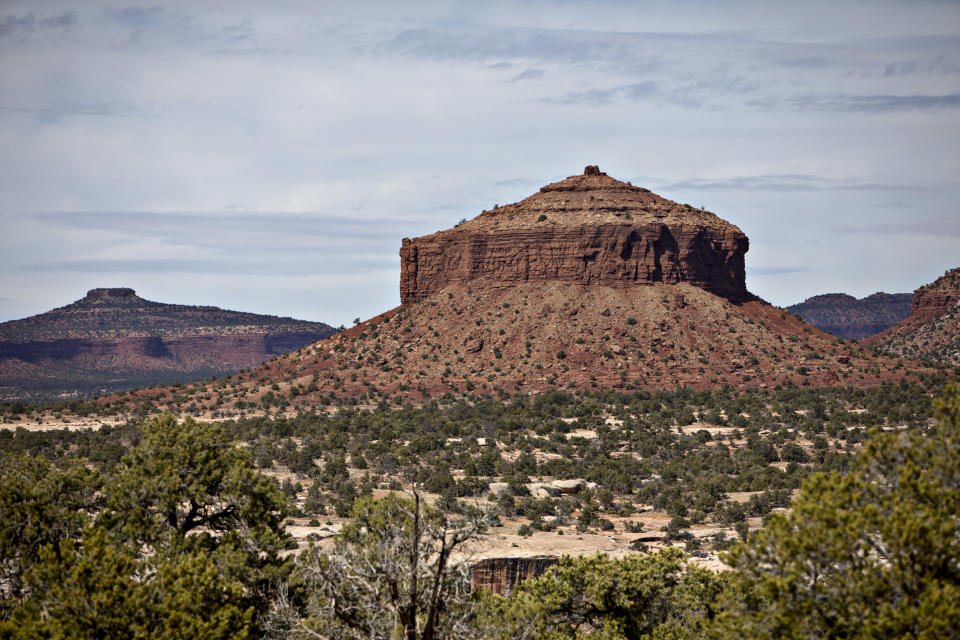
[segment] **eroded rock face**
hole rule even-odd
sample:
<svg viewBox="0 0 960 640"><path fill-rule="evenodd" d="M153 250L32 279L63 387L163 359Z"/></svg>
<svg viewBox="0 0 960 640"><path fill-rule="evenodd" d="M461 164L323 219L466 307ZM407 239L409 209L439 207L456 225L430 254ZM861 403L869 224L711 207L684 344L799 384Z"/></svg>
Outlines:
<svg viewBox="0 0 960 640"><path fill-rule="evenodd" d="M474 589L483 589L501 595L508 595L513 588L526 580L536 578L542 575L551 567L558 564L558 558L550 556L488 558L478 562L471 567L471 582Z"/></svg>
<svg viewBox="0 0 960 640"><path fill-rule="evenodd" d="M456 228L411 240L404 238L401 250L401 299L404 304L420 301L451 283L477 283L489 287L537 282L558 282L591 285L624 286L654 283L689 283L734 301L749 299L745 284L744 258L749 242L740 229L709 212L669 201L641 188L614 179L589 166L584 173L547 186L521 202L490 210Z"/></svg>
<svg viewBox="0 0 960 640"><path fill-rule="evenodd" d="M878 335L867 338L864 342L872 346L876 346L902 357L937 361L948 364L960 365L960 267L948 271L939 279L916 290L909 316Z"/></svg>
<svg viewBox="0 0 960 640"><path fill-rule="evenodd" d="M909 318L919 321L926 321L937 317L951 309L960 299L960 267L947 272L940 278L935 281L916 290L914 295Z"/></svg>

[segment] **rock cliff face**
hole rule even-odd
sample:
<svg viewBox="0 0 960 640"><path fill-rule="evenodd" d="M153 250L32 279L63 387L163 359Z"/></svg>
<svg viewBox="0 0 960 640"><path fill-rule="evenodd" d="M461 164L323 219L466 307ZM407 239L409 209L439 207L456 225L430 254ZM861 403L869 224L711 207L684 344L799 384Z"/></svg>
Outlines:
<svg viewBox="0 0 960 640"><path fill-rule="evenodd" d="M960 267L948 271L939 279L915 291L909 316L880 334L868 338L864 342L903 357L937 361L960 366Z"/></svg>
<svg viewBox="0 0 960 640"><path fill-rule="evenodd" d="M484 589L490 592L506 596L516 586L529 579L536 578L542 575L551 567L558 563L558 558L549 556L489 558L477 562L470 568L471 582L474 589Z"/></svg>
<svg viewBox="0 0 960 640"><path fill-rule="evenodd" d="M491 287L539 282L557 282L590 285L625 286L658 283L688 283L738 302L750 298L745 285L744 258L749 242L740 229L709 212L672 202L641 188L615 180L593 167L587 167L584 173L544 187L539 192L518 203L483 212L480 216L455 228L427 236L402 240L400 293L403 304L420 301L453 283L476 283Z"/></svg>
<svg viewBox="0 0 960 640"><path fill-rule="evenodd" d="M922 322L938 317L955 306L960 298L960 268L956 268L949 271L932 283L921 287L915 291L909 318L912 322Z"/></svg>
<svg viewBox="0 0 960 640"><path fill-rule="evenodd" d="M819 329L843 338L859 340L881 332L903 319L909 314L913 297L911 293L888 294L880 292L858 300L852 296L840 293L825 294L812 297L800 303L787 307L787 310Z"/></svg>
<svg viewBox="0 0 960 640"><path fill-rule="evenodd" d="M0 324L0 398L34 397L111 390L153 382L186 381L255 366L271 357L293 350L336 333L328 325L262 315L228 311L212 307L163 304L142 299L130 288L92 289L82 300L37 316Z"/></svg>

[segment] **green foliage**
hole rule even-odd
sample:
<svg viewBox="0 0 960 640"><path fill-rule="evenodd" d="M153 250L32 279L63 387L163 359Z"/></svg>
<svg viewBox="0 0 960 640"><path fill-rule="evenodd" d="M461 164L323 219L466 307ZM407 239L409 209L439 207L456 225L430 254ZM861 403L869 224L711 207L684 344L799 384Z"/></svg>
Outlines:
<svg viewBox="0 0 960 640"><path fill-rule="evenodd" d="M584 479L616 494L682 516L702 512L706 523L718 517L728 491L796 490L805 476L817 470L844 470L853 444L862 442L866 427L901 425L917 429L933 414L928 394L939 390L940 380L929 380L926 387L904 383L871 389L842 388L696 392L685 389L658 393L603 391L588 395L554 389L531 398L519 394L508 401L477 398L431 402L416 408L360 410L343 407L333 415L310 411L287 419L249 418L221 423L229 439L248 441L260 468L286 468L315 482L309 505L314 513L324 504L346 516L360 490L346 486L351 466L366 464L372 478L415 478L419 483L438 472L433 488L447 494L468 495L470 487L452 486L447 471L456 479L461 472L484 483L520 475ZM90 431L0 431L0 450L37 452L53 459L82 457L108 471L140 436L137 424ZM746 431L748 446L731 453L726 442L733 433L678 433L676 426L700 420L721 424L725 416ZM817 435L829 436L827 448L806 450L795 442L801 436L812 441ZM597 430L597 439L566 438L577 427ZM603 426L602 415L624 421L621 428ZM529 464L533 448L552 455ZM773 466L778 458L797 463L782 470ZM512 448L520 457L500 456Z"/></svg>
<svg viewBox="0 0 960 640"><path fill-rule="evenodd" d="M631 555L616 559L603 554L574 558L566 556L544 576L527 582L508 597L484 595L478 615L478 626L486 631L486 637L505 640L522 637L531 637L546 640L577 639L634 640L658 638L697 638L714 614L714 604L725 583L724 576L684 562L683 553L676 549L667 549L651 555Z"/></svg>
<svg viewBox="0 0 960 640"><path fill-rule="evenodd" d="M731 550L728 561L735 569L740 597L732 598L723 618L729 636L760 638L841 638L862 639L886 637L941 638L953 636L960 625L960 390L955 384L939 404L940 423L927 433L873 434L846 474L816 474L805 482L788 515L774 514L765 527Z"/></svg>
<svg viewBox="0 0 960 640"><path fill-rule="evenodd" d="M756 391L601 392L591 396L554 390L532 398L449 400L395 410L361 411L342 406L335 414L303 413L292 419L250 418L215 426L164 418L92 431L0 431L0 450L7 451L0 474L0 637L311 637L427 637L431 627L436 637L651 638L946 637L960 626L958 577L960 394L955 390L939 405L940 427L926 429L933 411L928 389L904 383L876 388ZM464 546L481 531L477 514L457 496L482 495L497 477L512 489L496 497L503 513L524 518L522 533L575 523L578 530L609 527L639 504L650 504L673 516L668 534L695 547L686 526L706 521L733 526L745 544L720 537L716 545L733 545L733 570L721 577L687 565L675 551L650 556L569 560L539 583L506 599L485 595L475 617L464 568L436 553L465 530ZM287 500L276 483L255 473L251 457L264 467L285 467L309 477L305 511L316 515L331 510L352 518L329 557L314 549L301 556L295 574L279 594L290 566L279 555L289 543L282 530ZM412 479L441 496L437 504L456 518L397 497L375 502L364 496L381 481L399 487L398 477ZM584 479L598 486L564 497L531 498L525 486L535 476ZM699 420L721 425L727 416L740 432L676 429ZM789 515L772 514L810 474ZM769 517L766 529L748 536L747 517ZM758 492L745 503L726 500L733 491ZM368 467L368 478L351 480L350 467ZM716 596L728 580L733 586L719 610ZM594 430L597 437L569 437L573 429Z"/></svg>
<svg viewBox="0 0 960 640"><path fill-rule="evenodd" d="M138 558L134 551L114 538L101 527L87 527L78 546L64 539L57 548L51 545L41 549L39 561L30 568L26 579L34 596L14 612L6 627L0 625L0 632L9 631L14 638L120 638L182 640L194 638L228 639L250 637L254 608L244 606L244 584L220 574L226 557L211 557L204 551L175 554L164 553L150 558Z"/></svg>
<svg viewBox="0 0 960 640"><path fill-rule="evenodd" d="M233 563L238 578L251 589L251 602L261 599L283 565L278 553L288 546L290 540L282 525L289 504L276 483L253 470L250 451L230 444L222 427L187 419L179 424L172 415L167 414L145 424L141 442L125 456L105 487L106 507L98 522L115 533L123 541L150 549L165 548L187 551L201 549L212 552L221 549L242 555L246 561Z"/></svg>
<svg viewBox="0 0 960 640"><path fill-rule="evenodd" d="M802 447L794 442L789 442L784 445L780 453L781 459L786 462L793 462L804 463L809 461L809 457Z"/></svg>
<svg viewBox="0 0 960 640"><path fill-rule="evenodd" d="M0 613L0 620L9 613L9 608L19 603L24 595L23 574L26 569L39 561L40 553L47 546L58 549L62 540L72 540L78 536L90 513L97 508L99 501L98 491L101 485L100 475L79 464L71 463L60 470L43 458L26 455L5 455L0 458L2 473L0 485Z"/></svg>
<svg viewBox="0 0 960 640"><path fill-rule="evenodd" d="M168 414L143 425L141 439L102 484L103 504L93 505L88 498L99 486L97 476L80 467L61 470L36 460L21 459L9 475L5 470L0 490L4 505L18 495L24 500L9 513L18 533L10 545L20 556L4 551L4 566L17 566L9 560L18 560L22 577L18 593L4 590L0 635L27 638L245 638L259 629L259 615L268 607L271 583L284 577L289 564L278 555L290 543L281 526L287 503L278 485L253 471L249 451L233 446L221 428L188 420L180 424Z"/></svg>

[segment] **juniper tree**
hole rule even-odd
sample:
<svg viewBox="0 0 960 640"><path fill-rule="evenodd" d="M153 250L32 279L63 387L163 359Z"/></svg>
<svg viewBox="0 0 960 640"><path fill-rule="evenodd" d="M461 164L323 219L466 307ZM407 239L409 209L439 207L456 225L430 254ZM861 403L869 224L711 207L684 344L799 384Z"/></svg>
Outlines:
<svg viewBox="0 0 960 640"><path fill-rule="evenodd" d="M254 472L248 450L236 447L221 428L187 419L180 424L169 414L143 424L141 440L103 482L102 504L90 505L88 498L99 486L94 475L79 467L61 471L48 464L27 460L3 471L0 493L5 529L14 534L3 549L2 565L14 579L4 581L0 637L27 638L116 638L178 640L192 638L245 638L259 633L260 613L267 608L272 584L284 578L288 562L279 556L290 540L281 527L288 503L274 482Z"/></svg>
<svg viewBox="0 0 960 640"><path fill-rule="evenodd" d="M960 388L955 383L938 404L938 423L927 432L874 433L855 458L848 473L818 473L807 480L793 502L789 514L774 514L764 528L731 550L728 560L735 570L736 586L716 635L722 637L805 639L939 638L956 637L960 626Z"/></svg>
<svg viewBox="0 0 960 640"><path fill-rule="evenodd" d="M474 601L471 593L468 558L472 545L493 521L492 512L468 508L468 514L460 517L450 517L424 504L419 492L414 490L412 500L393 494L378 500L368 497L359 499L352 508L350 524L345 525L328 554L313 545L298 558L288 586L281 594L273 619L274 637L291 638L446 640L473 637L471 622Z"/></svg>

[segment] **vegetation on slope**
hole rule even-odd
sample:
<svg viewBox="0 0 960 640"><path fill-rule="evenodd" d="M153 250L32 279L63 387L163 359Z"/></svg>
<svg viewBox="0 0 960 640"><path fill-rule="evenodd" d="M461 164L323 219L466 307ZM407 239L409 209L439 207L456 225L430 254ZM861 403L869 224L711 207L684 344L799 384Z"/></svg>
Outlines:
<svg viewBox="0 0 960 640"><path fill-rule="evenodd" d="M884 407L884 396L896 399L872 423L897 429L870 432L845 471L814 473L804 480L789 513L772 514L763 530L734 545L727 556L732 570L721 575L690 566L678 549L617 559L597 555L563 560L557 569L505 597L466 593L463 574L437 573L439 554L425 552L426 575L447 582L439 593L426 587L437 582L385 580L393 567L401 572L421 564L397 564L396 554L371 553L427 539L423 549L437 551L452 535L468 541L480 533L472 512L446 513L397 498L352 502L356 525L345 530L332 553L315 549L294 559L280 557L289 542L281 527L288 505L276 483L254 472L252 447L231 445L249 424L234 424L230 430L166 417L102 434L103 438L124 434L117 446L130 448L118 460L105 460L99 471L77 463L75 455L94 433L79 434L65 450L51 440L18 433L3 443L50 451L58 464L28 453L8 454L3 461L0 502L3 580L0 584L0 631L5 637L54 638L308 637L319 628L329 637L357 637L356 626L344 625L330 606L338 594L309 581L311 567L339 565L343 575L366 575L369 596L389 599L390 585L404 585L407 594L446 593L443 606L366 608L371 637L604 638L797 638L952 637L960 620L960 388L952 384L931 423L928 400L909 387L889 387L872 399ZM555 397L539 406L540 417L567 411L590 415L591 404ZM848 397L823 398L826 423ZM390 413L363 417L384 434ZM425 539L416 518L447 533ZM343 418L340 427L361 419L359 413ZM608 407L633 398L607 397ZM517 402L518 416L534 410ZM480 419L461 404L465 419ZM291 423L275 423L280 433Z"/></svg>
<svg viewBox="0 0 960 640"><path fill-rule="evenodd" d="M397 608L367 608L378 637L448 637L503 637L558 638L720 638L749 637L790 638L949 637L960 623L960 492L960 389L952 385L933 422L930 400L917 387L889 385L876 391L839 389L819 394L801 391L760 394L611 394L580 400L559 392L530 401L440 404L397 412L348 412L332 418L306 414L297 421L240 421L223 428L165 417L116 429L77 433L62 439L19 431L3 437L5 454L0 492L0 522L3 529L0 631L11 637L297 637L319 627L332 637L356 637L327 618L336 593L308 581L311 558L325 567L336 561L319 548L293 559L280 557L289 540L281 526L289 507L277 482L255 472L274 453L304 450L263 446L298 433L324 437L339 458L301 460L305 481L352 483L356 473L383 474L389 461L396 476L445 490L491 477L482 466L489 460L498 476L524 474L523 465L565 465L564 456L539 461L531 446L553 442L598 483L595 492L576 494L576 511L609 517L638 499L671 499L669 508L721 519L728 507L721 498L729 486L802 485L789 513L775 512L761 531L734 545L727 558L733 570L720 576L688 565L677 549L618 559L598 557L564 560L558 569L508 597L465 594L462 574L441 574L450 598L434 609L438 624L424 625L430 606L397 623ZM387 554L367 554L386 538L400 546L432 530L410 524L421 508L398 498L375 500L340 495L360 524L344 531L333 552L343 572L358 571L368 576L371 597L384 597ZM686 409L744 418L742 443L731 454L727 443L677 431L678 417ZM448 532L422 548L436 550L450 534L475 539L474 512L454 498L423 509L423 520ZM810 459L789 472L761 462L783 454L792 432L822 435L828 446L797 446ZM553 436L565 416L592 422L597 437L583 442ZM466 434L471 431L494 441L532 449L523 462ZM609 411L621 411L623 424L604 428L595 418ZM454 465L481 465L448 486ZM632 463L612 454L625 445L642 454ZM535 506L533 497L511 496L514 509ZM94 471L79 456L104 451ZM427 552L422 562L436 569L438 554ZM419 445L406 439L420 427ZM814 474L808 463L830 470ZM547 500L556 509L564 498Z"/></svg>

